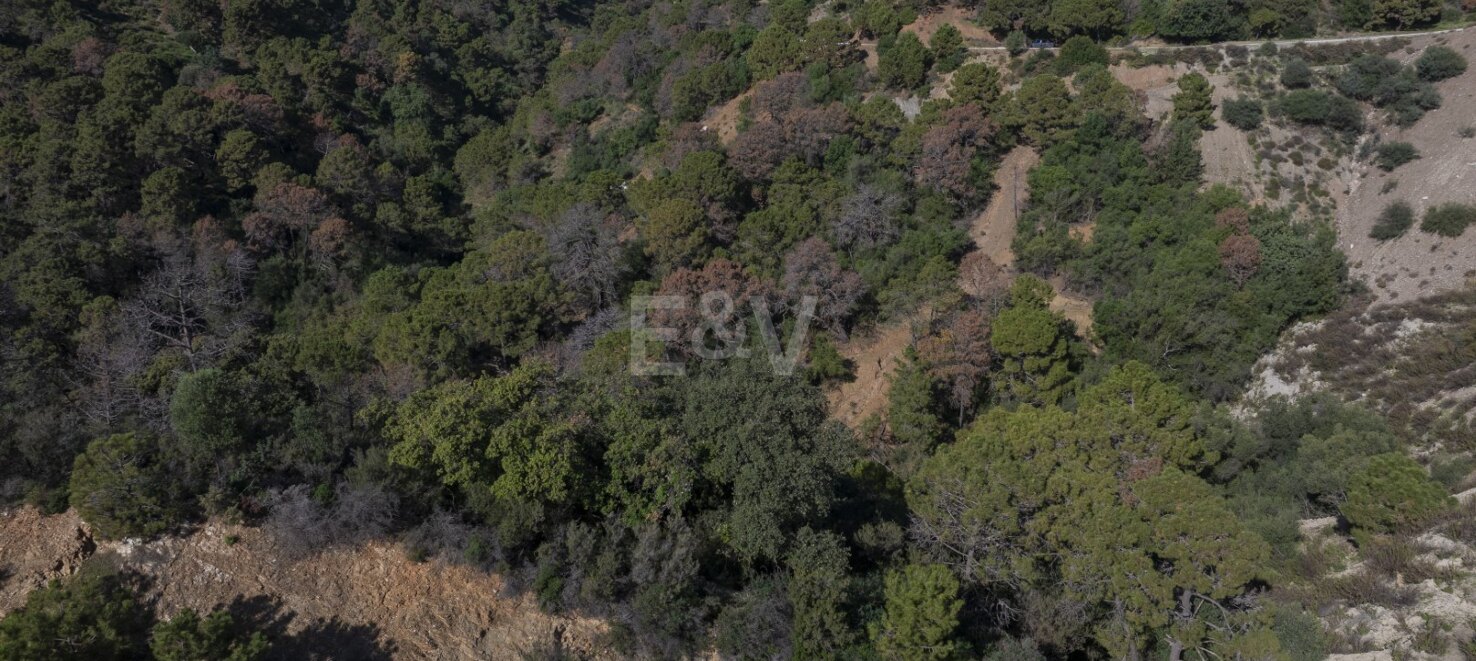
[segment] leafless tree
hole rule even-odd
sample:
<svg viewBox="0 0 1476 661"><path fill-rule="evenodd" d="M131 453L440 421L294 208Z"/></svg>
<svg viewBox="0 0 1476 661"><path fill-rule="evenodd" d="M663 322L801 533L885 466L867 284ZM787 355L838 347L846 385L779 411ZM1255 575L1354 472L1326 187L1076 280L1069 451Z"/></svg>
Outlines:
<svg viewBox="0 0 1476 661"><path fill-rule="evenodd" d="M900 237L900 228L896 217L901 213L902 199L896 194L864 183L855 193L843 199L840 212L834 222L833 229L837 242L843 249L853 252L889 245Z"/></svg>
<svg viewBox="0 0 1476 661"><path fill-rule="evenodd" d="M239 340L238 334L250 327L250 319L245 313L246 283L250 263L239 256L219 264L205 262L191 263L186 255L176 255L166 260L160 268L144 278L136 294L121 305L119 312L129 334L148 343L149 348L177 351L183 355L192 370L206 366Z"/></svg>
<svg viewBox="0 0 1476 661"><path fill-rule="evenodd" d="M265 501L270 511L264 526L286 558L300 559L333 545L356 543L379 537L389 530L398 501L393 493L377 485L352 486L341 482L334 490L331 503L326 505L315 499L307 485L295 485L269 494Z"/></svg>
<svg viewBox="0 0 1476 661"><path fill-rule="evenodd" d="M568 209L553 222L545 226L543 233L548 250L553 258L552 273L555 278L578 296L581 309L592 310L607 304L615 292L615 286L621 274L621 267L616 230L605 212L594 204L580 203Z"/></svg>
<svg viewBox="0 0 1476 661"><path fill-rule="evenodd" d="M864 285L858 273L841 268L828 244L818 237L812 237L789 250L784 259L784 271L782 280L786 299L794 306L805 296L815 296L818 300L816 315L818 320L839 337L846 338L846 322L864 294Z"/></svg>
<svg viewBox="0 0 1476 661"><path fill-rule="evenodd" d="M690 154L701 151L721 151L716 131L710 130L699 122L691 122L676 126L668 140L666 149L662 156L662 164L669 169L675 169Z"/></svg>
<svg viewBox="0 0 1476 661"><path fill-rule="evenodd" d="M761 119L778 120L787 115L793 110L809 106L810 87L806 75L800 72L786 72L756 86L751 98L750 109L755 117Z"/></svg>
<svg viewBox="0 0 1476 661"><path fill-rule="evenodd" d="M959 267L959 283L964 292L979 302L985 310L993 312L1003 305L1009 286L1009 277L1005 270L981 251L974 251L964 255Z"/></svg>
<svg viewBox="0 0 1476 661"><path fill-rule="evenodd" d="M945 111L939 122L927 131L922 138L921 151L914 173L918 183L963 200L973 200L981 194L979 188L972 179L973 162L979 150L986 146L995 131L994 125L976 104L965 104Z"/></svg>
<svg viewBox="0 0 1476 661"><path fill-rule="evenodd" d="M755 123L746 130L736 136L728 148L729 161L742 176L751 181L764 180L792 151L783 127L772 121L764 120Z"/></svg>
<svg viewBox="0 0 1476 661"><path fill-rule="evenodd" d="M834 138L846 132L849 126L849 115L843 106L837 102L826 106L798 109L789 113L783 122L786 129L786 136L790 142L793 152L813 165L818 163L825 154Z"/></svg>
<svg viewBox="0 0 1476 661"><path fill-rule="evenodd" d="M989 320L981 310L963 310L953 314L942 329L922 339L918 344L918 356L931 376L947 386L950 402L958 413L960 425L972 408L981 385L993 360Z"/></svg>

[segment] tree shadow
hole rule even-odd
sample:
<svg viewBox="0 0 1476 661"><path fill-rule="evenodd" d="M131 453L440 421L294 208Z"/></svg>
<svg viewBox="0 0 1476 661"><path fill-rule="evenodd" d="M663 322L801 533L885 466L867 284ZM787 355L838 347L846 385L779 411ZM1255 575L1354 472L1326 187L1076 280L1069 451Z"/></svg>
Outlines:
<svg viewBox="0 0 1476 661"><path fill-rule="evenodd" d="M299 660L334 659L351 659L369 661L390 661L396 651L393 643L381 640L381 629L374 624L357 625L346 623L336 617L314 620L294 633L288 632L298 617L296 613L285 608L279 598L258 595L249 598L238 596L226 608L238 626L245 630L262 632L271 644L265 659Z"/></svg>

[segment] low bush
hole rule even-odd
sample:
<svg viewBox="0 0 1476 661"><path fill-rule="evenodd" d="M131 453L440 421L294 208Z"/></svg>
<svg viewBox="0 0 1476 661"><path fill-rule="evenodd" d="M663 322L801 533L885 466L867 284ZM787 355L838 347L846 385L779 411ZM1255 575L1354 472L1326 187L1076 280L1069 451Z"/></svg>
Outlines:
<svg viewBox="0 0 1476 661"><path fill-rule="evenodd" d="M1370 458L1365 468L1354 475L1350 481L1346 500L1342 505L1342 514L1355 528L1375 532L1393 532L1407 529L1425 522L1434 516L1451 508L1455 501L1442 486L1431 478L1421 466L1405 455L1396 452L1383 454Z"/></svg>
<svg viewBox="0 0 1476 661"><path fill-rule="evenodd" d="M1423 231L1449 237L1456 237L1461 235L1469 225L1476 221L1476 206L1457 203L1448 203L1433 207L1427 210L1419 228Z"/></svg>
<svg viewBox="0 0 1476 661"><path fill-rule="evenodd" d="M1447 79L1464 73L1467 68L1467 62L1465 58L1453 49L1438 45L1427 48L1414 64L1416 73L1420 79L1428 81L1438 81Z"/></svg>
<svg viewBox="0 0 1476 661"><path fill-rule="evenodd" d="M1414 212L1410 205L1402 200L1391 203L1382 211L1369 235L1372 238L1382 241L1393 239L1403 235L1414 223Z"/></svg>
<svg viewBox="0 0 1476 661"><path fill-rule="evenodd" d="M1314 82L1314 73L1308 64L1302 59L1294 57L1287 60L1280 74L1280 81L1282 85L1290 89L1296 89L1307 88Z"/></svg>
<svg viewBox="0 0 1476 661"><path fill-rule="evenodd" d="M1350 99L1338 96L1322 90L1302 89L1292 91L1279 98L1276 104L1277 111L1292 121L1304 124L1321 125L1347 132L1357 132L1363 129L1363 118L1357 104Z"/></svg>
<svg viewBox="0 0 1476 661"><path fill-rule="evenodd" d="M1354 99L1369 102L1389 112L1391 119L1402 126L1410 126L1426 112L1439 107L1441 103L1440 95L1430 84L1417 78L1412 69L1391 58L1372 55L1365 55L1354 59L1336 80L1336 87L1343 94Z"/></svg>
<svg viewBox="0 0 1476 661"><path fill-rule="evenodd" d="M1412 144L1405 142L1392 142L1379 145L1376 151L1375 163L1384 171L1391 171L1403 164L1419 158L1419 153Z"/></svg>
<svg viewBox="0 0 1476 661"><path fill-rule="evenodd" d="M1263 110L1261 102L1255 99L1235 99L1225 101L1222 106L1222 117L1226 122L1239 129L1246 131L1254 130L1261 125L1263 118Z"/></svg>

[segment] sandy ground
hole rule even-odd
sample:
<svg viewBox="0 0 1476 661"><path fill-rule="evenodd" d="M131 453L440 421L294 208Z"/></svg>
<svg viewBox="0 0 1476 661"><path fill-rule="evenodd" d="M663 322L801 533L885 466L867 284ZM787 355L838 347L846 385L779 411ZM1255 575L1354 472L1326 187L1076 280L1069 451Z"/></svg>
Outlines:
<svg viewBox="0 0 1476 661"><path fill-rule="evenodd" d="M1444 99L1442 107L1429 113L1410 129L1387 128L1382 135L1385 141L1407 141L1415 146L1422 157L1387 173L1369 166L1361 179L1353 180L1347 202L1337 213L1340 246L1348 256L1353 275L1365 281L1382 302L1410 299L1463 286L1476 272L1476 229L1454 239L1421 232L1417 225L1402 237L1381 243L1367 236L1385 206L1399 199L1411 204L1419 219L1427 208L1446 202L1476 203L1476 140L1459 137L1461 128L1476 127L1476 65L1462 75L1437 84ZM1476 29L1459 33L1418 39L1410 46L1417 48L1444 41L1476 64ZM1402 59L1411 60L1418 51L1395 54ZM1382 192L1389 185L1395 186L1391 192Z"/></svg>
<svg viewBox="0 0 1476 661"><path fill-rule="evenodd" d="M704 127L710 131L717 131L719 142L724 145L730 144L736 136L741 115L740 107L752 94L751 88L725 103L709 110L703 121Z"/></svg>
<svg viewBox="0 0 1476 661"><path fill-rule="evenodd" d="M542 614L531 594L512 592L497 575L436 560L413 562L396 542L374 542L349 549L329 550L296 563L285 559L265 531L211 522L189 536L160 539L149 543L95 542L75 512L43 517L30 507L0 513L0 565L8 569L0 593L0 614L23 604L25 595L49 579L71 574L93 553L114 557L120 565L153 580L150 593L161 616L168 617L187 607L203 612L222 606L262 627L274 642L274 658L395 659L524 658L557 638L583 658L610 658L598 641L606 625L593 619Z"/></svg>
<svg viewBox="0 0 1476 661"><path fill-rule="evenodd" d="M1214 87L1212 97L1216 107L1216 124L1214 128L1203 133L1200 140L1200 148L1204 164L1203 180L1206 185L1223 184L1241 192L1253 205L1262 201L1262 188L1258 181L1256 156L1244 132L1223 121L1219 113L1224 102L1240 96L1227 75L1210 75L1208 79Z"/></svg>
<svg viewBox="0 0 1476 661"><path fill-rule="evenodd" d="M996 46L1000 43L983 27L974 20L976 10L955 5L949 5L934 11L925 12L914 22L902 28L903 32L915 33L925 45L930 45L933 34L943 25L951 23L958 29L966 46Z"/></svg>
<svg viewBox="0 0 1476 661"><path fill-rule="evenodd" d="M994 175L995 192L986 208L971 222L970 235L978 249L998 265L1008 267L1013 264L1014 258L1011 248L1016 232L1018 216L1028 197L1027 173L1039 163L1039 156L1033 149L1026 147L1016 147L1005 156Z"/></svg>
<svg viewBox="0 0 1476 661"><path fill-rule="evenodd" d="M854 365L855 378L827 393L832 417L853 428L857 428L870 416L883 413L887 407L891 376L914 339L910 323L897 323L878 328L868 336L854 338L840 348L842 355Z"/></svg>

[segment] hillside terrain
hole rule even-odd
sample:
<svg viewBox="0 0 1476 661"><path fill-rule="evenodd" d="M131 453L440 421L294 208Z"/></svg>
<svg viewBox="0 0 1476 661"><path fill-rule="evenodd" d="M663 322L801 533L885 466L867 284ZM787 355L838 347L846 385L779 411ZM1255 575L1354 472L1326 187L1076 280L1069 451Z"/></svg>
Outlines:
<svg viewBox="0 0 1476 661"><path fill-rule="evenodd" d="M1293 2L1016 0L983 3L781 0L455 2L446 0L111 1L100 4L20 0L0 9L0 659L1010 659L1463 659L1476 655L1476 249L1476 28L1462 27L1476 7L1451 0Z"/></svg>

